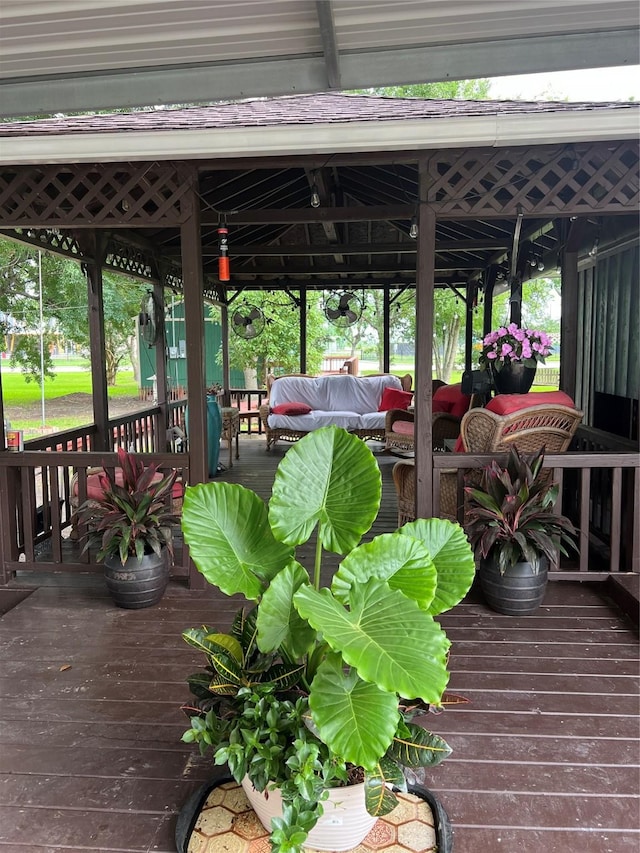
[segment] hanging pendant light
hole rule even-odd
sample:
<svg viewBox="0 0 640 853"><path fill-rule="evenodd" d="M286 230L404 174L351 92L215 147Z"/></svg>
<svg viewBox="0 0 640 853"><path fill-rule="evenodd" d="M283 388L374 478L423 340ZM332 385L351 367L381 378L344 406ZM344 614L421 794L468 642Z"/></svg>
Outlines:
<svg viewBox="0 0 640 853"><path fill-rule="evenodd" d="M219 281L230 281L230 270L228 252L228 228L224 225L220 225L217 230L219 241L218 274Z"/></svg>

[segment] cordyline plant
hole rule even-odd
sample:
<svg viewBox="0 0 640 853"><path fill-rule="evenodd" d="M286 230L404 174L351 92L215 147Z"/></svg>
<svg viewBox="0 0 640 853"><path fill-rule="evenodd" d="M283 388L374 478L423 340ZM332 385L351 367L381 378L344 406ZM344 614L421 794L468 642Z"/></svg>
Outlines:
<svg viewBox="0 0 640 853"><path fill-rule="evenodd" d="M339 427L314 430L290 448L279 465L268 507L257 494L236 484L213 482L186 489L181 526L193 560L206 579L228 595L241 594L256 606L237 615L229 635L210 627L186 630L183 639L206 655L207 669L188 678L195 701L185 708L192 722L183 739L213 749L215 764L227 764L238 783L247 776L258 791L281 788L284 817L272 819L271 849L280 853L298 853L321 814L327 787L364 779L366 808L373 815L387 815L398 802L392 788L406 789L403 767L436 765L451 752L445 741L412 721L416 715L441 706L448 677L447 660L450 643L434 617L458 603L468 591L475 573L472 551L461 527L441 519L419 519L396 532L359 544L377 516L381 495L380 467L364 442ZM344 556L328 587L321 587L321 567L324 550ZM296 557L295 549L316 533L313 564L308 571Z"/></svg>
<svg viewBox="0 0 640 853"><path fill-rule="evenodd" d="M497 556L501 575L518 562L530 562L534 575L538 573L543 555L552 563L559 553L568 555L565 544L576 550L574 538L578 533L569 518L552 512L559 494L559 485L551 481L550 472L543 472L544 450L528 458L520 455L516 448L511 448L506 467L494 460L483 472L481 487L466 486L465 531L477 557L485 559L491 555Z"/></svg>
<svg viewBox="0 0 640 853"><path fill-rule="evenodd" d="M134 556L140 561L145 554L155 553L159 557L164 546L172 553L172 526L180 521L167 506L166 502L177 475L176 470L164 477L158 474L157 466L153 464L146 465L133 454L118 448L118 467L122 472L121 476L106 469L98 475L103 494L101 498L88 498L77 511L78 519L88 527L85 550L92 545L100 545L97 557L101 560L110 555L117 555L124 566L129 557Z"/></svg>

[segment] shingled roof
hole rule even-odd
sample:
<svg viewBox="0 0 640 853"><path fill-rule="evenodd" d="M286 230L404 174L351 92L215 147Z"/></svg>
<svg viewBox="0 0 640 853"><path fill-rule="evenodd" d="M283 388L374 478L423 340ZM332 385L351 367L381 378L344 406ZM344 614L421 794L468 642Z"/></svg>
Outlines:
<svg viewBox="0 0 640 853"><path fill-rule="evenodd" d="M449 100L402 98L368 95L324 93L320 94L249 99L244 101L218 103L203 107L186 107L143 110L130 113L99 114L1 123L0 136L15 136L119 133L153 131L297 126L323 123L340 124L359 122L379 122L508 115L592 112L614 109L623 110L640 106L632 102L606 102L602 103L538 101L534 102L481 100Z"/></svg>

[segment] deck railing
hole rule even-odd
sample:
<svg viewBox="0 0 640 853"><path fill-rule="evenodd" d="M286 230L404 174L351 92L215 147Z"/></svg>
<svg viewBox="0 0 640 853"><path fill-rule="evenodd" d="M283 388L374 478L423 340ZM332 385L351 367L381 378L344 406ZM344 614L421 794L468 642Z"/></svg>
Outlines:
<svg viewBox="0 0 640 853"><path fill-rule="evenodd" d="M0 453L0 520L1 526L0 583L6 583L14 572L23 571L53 572L62 571L101 571L93 551L83 551L82 542L83 529L75 527L74 510L87 498L87 477L94 468L114 469L117 464L116 453L45 450L27 450L21 454ZM146 457L165 473L177 469L179 480L188 484L188 454L155 454ZM187 574L186 556L178 547L172 575L179 577Z"/></svg>
<svg viewBox="0 0 640 853"><path fill-rule="evenodd" d="M0 453L0 583L6 583L14 571L99 571L92 553L81 554L71 519L75 506L85 498L87 472L91 467L116 466L117 455L92 450L97 429L90 425L26 442L24 454ZM581 428L576 436L575 451L546 457L545 464L554 470L554 477L561 485L561 497L556 510L569 516L579 529L579 554L569 567L554 568L550 577L599 580L620 572L640 572L640 457L636 444L590 428ZM112 446L145 451L162 437L159 406L109 421L113 437ZM484 467L493 457L486 455L443 453L434 455L434 515L439 513L439 476L443 470L458 470L458 506L463 504L464 469ZM162 470L177 469L184 484L188 482L189 456L178 441L169 441L171 453L151 453ZM257 417L257 405L267 392L236 390L244 399L231 399L244 414ZM184 428L186 400L169 403L169 426ZM179 547L174 575L187 575L187 561Z"/></svg>
<svg viewBox="0 0 640 853"><path fill-rule="evenodd" d="M554 480L560 484L560 497L555 508L556 512L566 515L573 521L579 532L578 543L579 553L563 563L562 568L556 565L548 575L553 579L603 580L612 574L624 572L640 572L640 455L636 452L603 451L589 452L569 452L545 457L544 466L553 469ZM495 457L488 455L437 453L434 457L434 490L433 494L434 514L438 515L440 503L440 475L445 471L457 470L457 506L462 508L464 503L464 471L485 467Z"/></svg>

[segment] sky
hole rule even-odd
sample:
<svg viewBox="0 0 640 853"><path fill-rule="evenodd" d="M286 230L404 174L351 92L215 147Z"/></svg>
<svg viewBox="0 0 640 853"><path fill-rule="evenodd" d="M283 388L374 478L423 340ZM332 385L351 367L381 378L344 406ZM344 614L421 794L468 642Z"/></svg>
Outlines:
<svg viewBox="0 0 640 853"><path fill-rule="evenodd" d="M489 97L497 99L532 100L609 101L640 100L640 66L620 67L542 73L496 78L492 78Z"/></svg>

